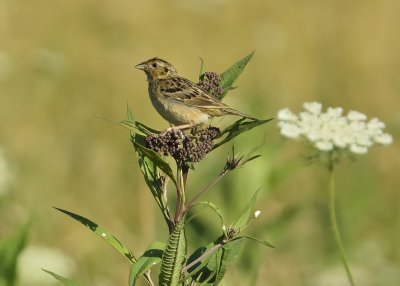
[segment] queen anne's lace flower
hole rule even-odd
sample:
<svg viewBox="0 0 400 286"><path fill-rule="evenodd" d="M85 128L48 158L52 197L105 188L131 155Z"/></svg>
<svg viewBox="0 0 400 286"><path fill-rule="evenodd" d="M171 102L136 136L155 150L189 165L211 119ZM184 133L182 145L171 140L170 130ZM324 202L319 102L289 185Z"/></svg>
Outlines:
<svg viewBox="0 0 400 286"><path fill-rule="evenodd" d="M386 145L391 144L393 140L391 135L383 132L385 124L375 117L367 122L367 115L356 111L350 111L345 117L343 114L343 109L339 107L333 108L329 107L326 112L322 112L322 104L317 102L309 102L303 104L304 110L297 115L287 108L283 109L278 112L278 125L283 136L294 139L304 138L313 144L314 147L321 151L330 151L334 149L346 149L353 153L360 154L367 153L368 148L376 144Z"/></svg>

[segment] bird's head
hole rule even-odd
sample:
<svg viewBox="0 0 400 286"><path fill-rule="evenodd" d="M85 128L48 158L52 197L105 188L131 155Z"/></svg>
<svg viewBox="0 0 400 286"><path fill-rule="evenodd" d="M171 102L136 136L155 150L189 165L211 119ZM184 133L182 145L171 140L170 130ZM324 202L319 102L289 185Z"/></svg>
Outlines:
<svg viewBox="0 0 400 286"><path fill-rule="evenodd" d="M134 67L138 69L143 70L146 74L149 80L153 80L169 78L169 77L177 75L177 71L176 70L171 64L166 61L156 57L151 59L150 59L139 64Z"/></svg>

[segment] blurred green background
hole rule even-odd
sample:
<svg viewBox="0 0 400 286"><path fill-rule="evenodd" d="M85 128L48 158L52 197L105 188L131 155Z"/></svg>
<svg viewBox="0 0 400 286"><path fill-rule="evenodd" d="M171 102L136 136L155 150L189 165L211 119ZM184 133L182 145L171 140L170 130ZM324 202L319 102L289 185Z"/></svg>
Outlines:
<svg viewBox="0 0 400 286"><path fill-rule="evenodd" d="M0 147L7 167L0 176L6 177L0 193L0 240L9 236L27 221L31 221L28 245L46 247L63 251L71 260L71 276L88 285L127 285L129 263L100 239L76 223L53 210L52 206L68 209L92 219L116 235L139 256L153 240L166 240L167 231L141 176L126 130L99 119L95 116L116 120L125 119L127 102L139 121L158 129L168 126L152 107L148 97L145 75L132 66L151 57L158 56L174 64L181 75L196 81L200 65L199 57L205 59L205 70L220 72L255 48L256 53L237 83L240 87L226 96L226 102L234 108L261 118L273 117L279 109L286 107L299 111L304 101L320 101L326 106L339 106L360 111L387 123L387 131L394 136L394 144L388 147L371 149L370 154L340 165L337 174L339 221L351 266L359 285L400 285L400 249L398 245L400 234L400 150L398 141L400 121L400 2L395 0L379 1L356 0L352 1L232 1L224 0L126 1L0 0ZM249 243L227 274L223 285L319 285L347 285L330 230L327 214L327 174L320 165L306 165L301 156L306 151L298 144L283 140L273 122L236 139L234 143L238 152L243 153L260 144L262 157L228 176L207 195L208 199L220 205L229 221L233 220L257 188L264 189L256 207L264 212L248 232L274 244L276 248L270 249ZM222 148L206 158L190 176L189 192L195 192L220 170L230 149ZM199 219L187 234L198 245L214 239L217 232L214 225L209 226L206 219ZM31 270L45 276L38 261ZM203 235L204 227L212 227L211 235ZM231 122L233 118L224 118L223 124Z"/></svg>

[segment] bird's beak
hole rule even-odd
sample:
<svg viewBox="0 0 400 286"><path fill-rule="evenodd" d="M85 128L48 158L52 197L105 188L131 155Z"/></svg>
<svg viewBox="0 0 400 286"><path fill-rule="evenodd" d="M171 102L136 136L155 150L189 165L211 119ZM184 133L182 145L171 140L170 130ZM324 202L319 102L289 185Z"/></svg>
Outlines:
<svg viewBox="0 0 400 286"><path fill-rule="evenodd" d="M144 62L141 63L135 66L135 68L139 69L140 70L145 70L146 68L146 63Z"/></svg>

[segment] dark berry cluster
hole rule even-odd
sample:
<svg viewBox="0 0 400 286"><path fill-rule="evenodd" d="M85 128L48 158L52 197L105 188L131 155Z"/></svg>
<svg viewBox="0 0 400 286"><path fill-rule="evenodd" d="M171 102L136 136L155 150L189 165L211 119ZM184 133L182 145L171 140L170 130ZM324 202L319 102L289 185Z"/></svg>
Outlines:
<svg viewBox="0 0 400 286"><path fill-rule="evenodd" d="M198 162L202 160L206 154L212 150L213 146L213 140L220 134L220 130L214 127L210 127L199 131L195 134L184 134L180 129L173 129L159 135L148 135L146 138L146 147L153 150L158 153L168 156L169 155L173 157L178 163L191 162Z"/></svg>
<svg viewBox="0 0 400 286"><path fill-rule="evenodd" d="M221 85L221 76L214 72L205 72L205 73L201 75L200 79L202 79L197 83L197 87L198 86L210 95L211 95L219 99L222 93L223 93L223 89Z"/></svg>

